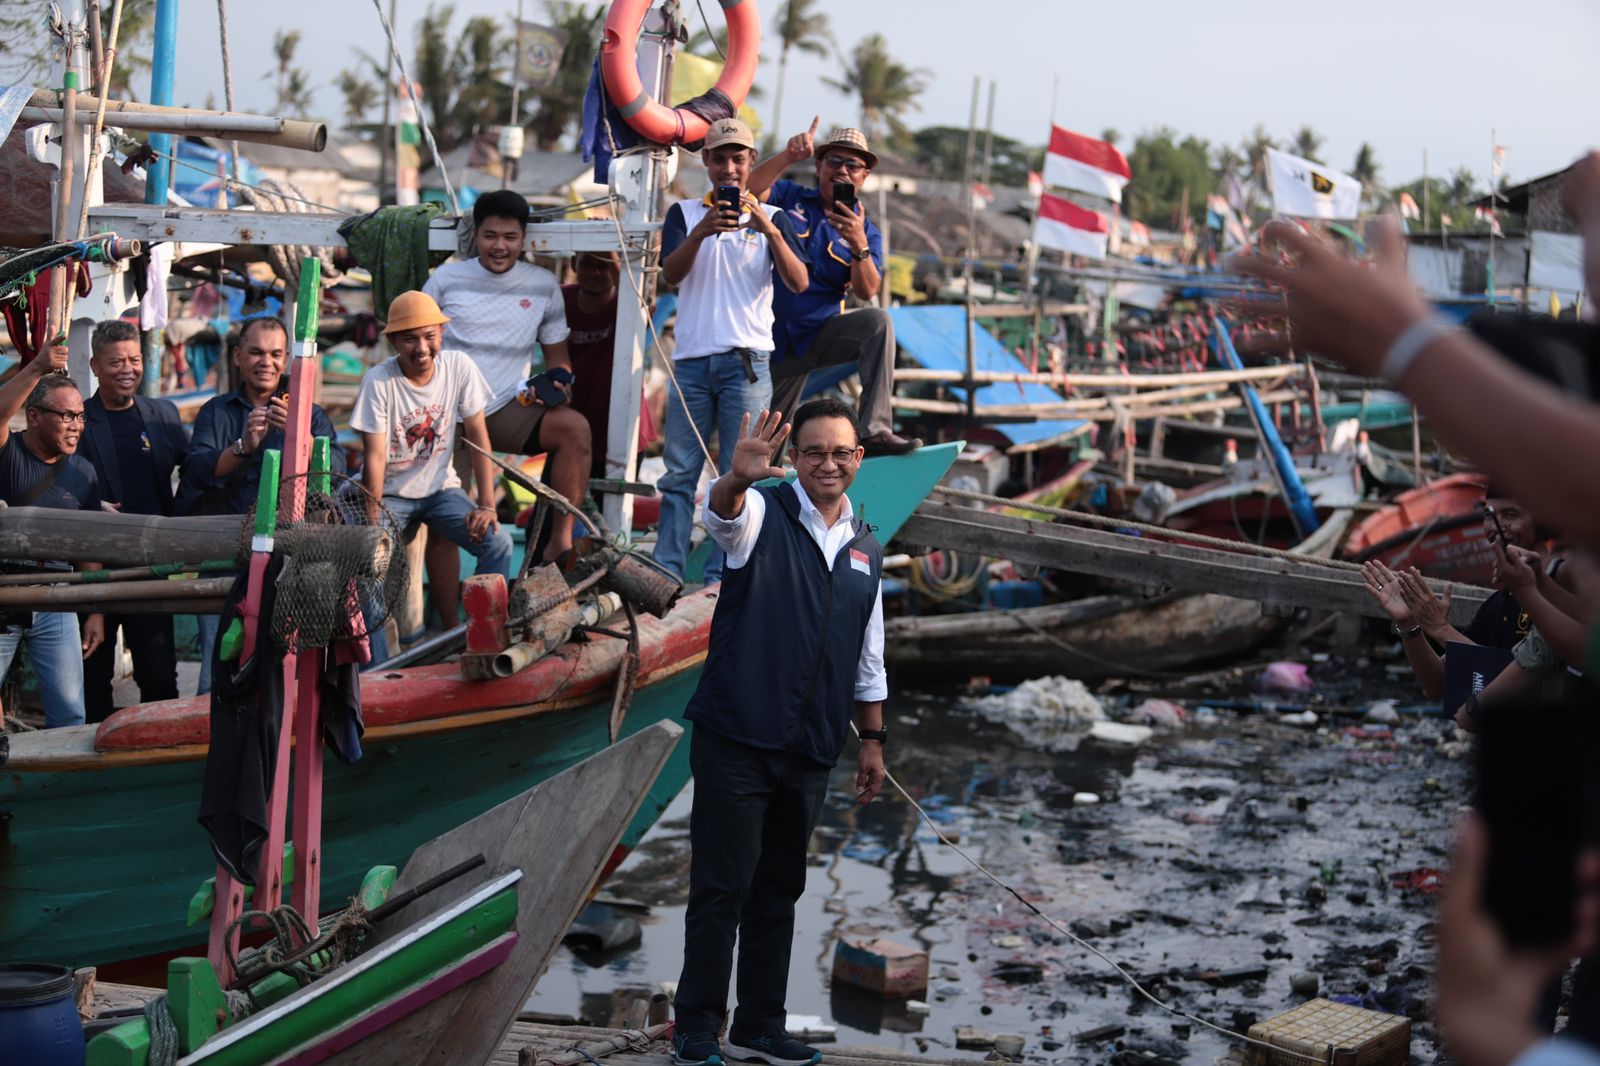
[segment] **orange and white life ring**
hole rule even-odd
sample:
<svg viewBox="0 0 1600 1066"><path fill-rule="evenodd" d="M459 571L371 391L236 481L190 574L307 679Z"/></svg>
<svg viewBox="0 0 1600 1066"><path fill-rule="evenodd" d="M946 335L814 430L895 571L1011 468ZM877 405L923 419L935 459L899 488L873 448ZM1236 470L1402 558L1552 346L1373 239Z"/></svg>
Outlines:
<svg viewBox="0 0 1600 1066"><path fill-rule="evenodd" d="M704 140L710 126L706 119L683 108L670 108L652 99L643 87L637 68L637 44L641 25L653 0L613 0L604 25L601 49L601 73L607 92L630 127L653 142L665 144L689 144ZM761 29L755 0L720 0L728 26L727 58L715 89L726 95L736 108L743 103L751 87L757 67Z"/></svg>

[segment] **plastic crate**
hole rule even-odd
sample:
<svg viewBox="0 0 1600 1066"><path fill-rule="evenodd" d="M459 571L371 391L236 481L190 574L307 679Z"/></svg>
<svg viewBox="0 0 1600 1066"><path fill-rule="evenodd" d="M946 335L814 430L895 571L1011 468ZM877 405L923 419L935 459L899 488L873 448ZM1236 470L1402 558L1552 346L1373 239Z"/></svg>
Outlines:
<svg viewBox="0 0 1600 1066"><path fill-rule="evenodd" d="M1253 1043L1246 1048L1245 1066L1308 1066L1312 1060L1339 1066L1407 1066L1410 1060L1410 1019L1318 998L1290 1011L1251 1026L1247 1036L1285 1050L1278 1054Z"/></svg>

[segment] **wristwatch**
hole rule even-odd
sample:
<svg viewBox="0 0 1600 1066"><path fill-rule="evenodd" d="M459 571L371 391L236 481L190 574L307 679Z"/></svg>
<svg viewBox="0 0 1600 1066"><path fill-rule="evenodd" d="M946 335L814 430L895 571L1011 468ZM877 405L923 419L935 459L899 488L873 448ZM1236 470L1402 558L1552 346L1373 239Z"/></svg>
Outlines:
<svg viewBox="0 0 1600 1066"><path fill-rule="evenodd" d="M242 435L232 444L231 449L234 456L242 458L246 456Z"/></svg>
<svg viewBox="0 0 1600 1066"><path fill-rule="evenodd" d="M1393 634L1403 640L1415 638L1422 633L1422 626L1419 624L1405 630L1401 629L1397 623L1391 626Z"/></svg>
<svg viewBox="0 0 1600 1066"><path fill-rule="evenodd" d="M881 728L876 730L864 729L858 730L859 737L863 741L873 740L882 744L886 744L888 733L887 728Z"/></svg>
<svg viewBox="0 0 1600 1066"><path fill-rule="evenodd" d="M859 262L864 261L870 257L871 253L870 245L852 252L854 260Z"/></svg>

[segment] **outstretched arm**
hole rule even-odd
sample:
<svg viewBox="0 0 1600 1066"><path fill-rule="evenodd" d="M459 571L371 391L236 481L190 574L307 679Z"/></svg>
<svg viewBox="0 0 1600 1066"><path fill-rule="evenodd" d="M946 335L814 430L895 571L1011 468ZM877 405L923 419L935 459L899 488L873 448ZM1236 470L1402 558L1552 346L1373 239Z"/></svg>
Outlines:
<svg viewBox="0 0 1600 1066"><path fill-rule="evenodd" d="M779 452L790 431L790 426L782 421L782 412L765 410L760 411L753 430L748 412L742 418L739 438L735 447L730 470L713 484L709 504L713 513L726 520L733 520L743 511L747 492L757 482L768 478L785 476L782 467L773 465L773 459Z"/></svg>
<svg viewBox="0 0 1600 1066"><path fill-rule="evenodd" d="M769 199L771 187L791 165L811 159L814 149L814 136L819 124L820 116L814 116L809 130L791 137L784 149L757 164L752 170L747 181L747 190L764 203Z"/></svg>
<svg viewBox="0 0 1600 1066"><path fill-rule="evenodd" d="M8 441L10 432L9 422L23 406L35 386L49 373L65 373L67 367L68 349L63 345L55 345L39 355L17 371L0 389L0 447Z"/></svg>

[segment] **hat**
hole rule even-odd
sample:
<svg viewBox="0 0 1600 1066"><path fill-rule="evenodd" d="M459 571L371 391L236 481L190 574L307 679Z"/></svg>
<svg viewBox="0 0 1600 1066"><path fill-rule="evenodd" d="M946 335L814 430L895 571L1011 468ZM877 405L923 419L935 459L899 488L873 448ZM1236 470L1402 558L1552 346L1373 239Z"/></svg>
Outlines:
<svg viewBox="0 0 1600 1066"><path fill-rule="evenodd" d="M879 162L878 156L869 149L866 137L859 129L847 127L835 127L826 139L815 144L814 157L821 160L830 148L843 148L856 152L865 158L869 167L875 169Z"/></svg>
<svg viewBox="0 0 1600 1066"><path fill-rule="evenodd" d="M714 122L710 127L703 143L703 149L708 150L728 145L733 145L755 149L755 139L750 127L744 122L736 118L725 118Z"/></svg>
<svg viewBox="0 0 1600 1066"><path fill-rule="evenodd" d="M420 290L413 290L402 293L394 299L389 308L387 323L383 333L387 335L403 331L434 325L442 325L450 321L449 317L444 315L433 298Z"/></svg>

